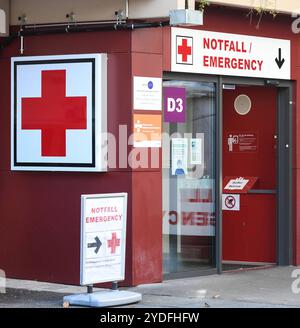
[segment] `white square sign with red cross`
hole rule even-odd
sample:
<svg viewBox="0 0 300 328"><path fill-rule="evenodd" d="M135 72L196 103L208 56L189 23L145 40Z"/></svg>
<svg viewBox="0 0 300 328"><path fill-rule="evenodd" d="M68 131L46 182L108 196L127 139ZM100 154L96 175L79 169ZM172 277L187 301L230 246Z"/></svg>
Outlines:
<svg viewBox="0 0 300 328"><path fill-rule="evenodd" d="M12 58L11 67L12 94L11 125L11 166L12 170L63 171L106 171L105 155L102 149L102 136L106 132L107 98L107 54L87 54L85 55L45 56L31 57L18 57Z"/></svg>

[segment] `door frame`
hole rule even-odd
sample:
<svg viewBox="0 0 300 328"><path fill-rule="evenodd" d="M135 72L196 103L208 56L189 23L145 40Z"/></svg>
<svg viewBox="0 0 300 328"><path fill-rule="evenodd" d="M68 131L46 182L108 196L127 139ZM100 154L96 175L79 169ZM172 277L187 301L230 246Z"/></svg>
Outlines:
<svg viewBox="0 0 300 328"><path fill-rule="evenodd" d="M225 76L208 75L185 73L164 72L163 79L168 79L204 82L211 82L216 84L216 96L215 147L216 152L215 156L216 184L215 188L216 238L215 261L216 259L216 272L220 274L223 272L222 267L222 206L223 180L222 167L223 153L223 84L231 84L245 86L271 86L276 87L278 91L276 112L277 118L278 151L277 162L277 196L276 229L277 233L276 240L277 259L276 261L278 266L293 265L293 248L294 244L293 233L293 172L292 168L293 160L293 81L264 79L258 78L248 78Z"/></svg>
<svg viewBox="0 0 300 328"><path fill-rule="evenodd" d="M215 130L218 130L217 123L218 121L217 114L219 107L219 86L218 77L214 75L204 75L189 73L163 72L163 80L178 80L195 82L214 83L215 85L215 96L216 100L215 107ZM209 269L199 270L195 270L191 272L180 272L168 273L163 275L164 279L175 279L191 277L203 276L218 273L218 247L219 243L217 239L219 234L217 232L218 228L216 223L215 247L213 251L214 255L215 266ZM218 156L218 141L219 140L215 139L215 152L214 165L217 185L215 191L214 196L216 200L216 207L218 207L219 203L218 199L219 191L218 187L219 175L221 173L218 167L221 158L217 158ZM216 132L214 136L217 138Z"/></svg>
<svg viewBox="0 0 300 328"><path fill-rule="evenodd" d="M259 86L263 87L270 86L276 87L278 92L276 113L278 144L277 152L276 167L277 172L276 203L276 263L280 266L293 265L293 208L292 204L293 196L293 173L292 169L293 157L293 81L248 78L232 77L218 77L218 89L219 87L217 106L217 164L216 166L219 170L218 175L217 188L216 192L220 192L217 196L218 201L216 205L216 235L217 245L216 256L217 270L220 275L222 272L222 264L223 260L222 251L222 167L223 123L223 85L228 84L250 86Z"/></svg>

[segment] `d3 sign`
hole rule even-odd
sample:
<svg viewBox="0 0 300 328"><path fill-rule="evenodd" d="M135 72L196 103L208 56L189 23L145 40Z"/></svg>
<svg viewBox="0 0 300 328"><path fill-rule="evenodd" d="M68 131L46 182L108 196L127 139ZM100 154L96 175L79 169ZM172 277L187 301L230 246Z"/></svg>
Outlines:
<svg viewBox="0 0 300 328"><path fill-rule="evenodd" d="M185 88L168 87L164 87L164 120L165 122L176 123L183 123L185 122L186 112L186 93Z"/></svg>
<svg viewBox="0 0 300 328"><path fill-rule="evenodd" d="M183 99L181 98L173 99L175 98L168 98L167 101L167 110L168 112L172 112L177 111L175 112L181 113L183 110Z"/></svg>

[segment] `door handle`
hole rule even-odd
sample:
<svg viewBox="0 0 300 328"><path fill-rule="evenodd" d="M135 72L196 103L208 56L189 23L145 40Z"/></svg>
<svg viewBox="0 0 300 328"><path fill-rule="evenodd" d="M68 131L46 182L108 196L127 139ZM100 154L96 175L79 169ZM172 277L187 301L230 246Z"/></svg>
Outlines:
<svg viewBox="0 0 300 328"><path fill-rule="evenodd" d="M277 192L277 190L260 189L259 189L251 189L253 190L249 190L248 193L249 194L276 194Z"/></svg>

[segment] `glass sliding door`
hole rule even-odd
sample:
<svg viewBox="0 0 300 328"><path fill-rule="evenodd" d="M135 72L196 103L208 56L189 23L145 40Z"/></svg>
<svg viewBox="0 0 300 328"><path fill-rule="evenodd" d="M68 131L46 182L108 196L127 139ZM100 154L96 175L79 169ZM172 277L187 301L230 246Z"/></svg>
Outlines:
<svg viewBox="0 0 300 328"><path fill-rule="evenodd" d="M208 270L216 267L215 252L216 247L215 204L215 133L216 111L216 87L215 83L174 80L164 80L164 93L163 156L163 244L164 274L182 273L186 276L202 270Z"/></svg>

